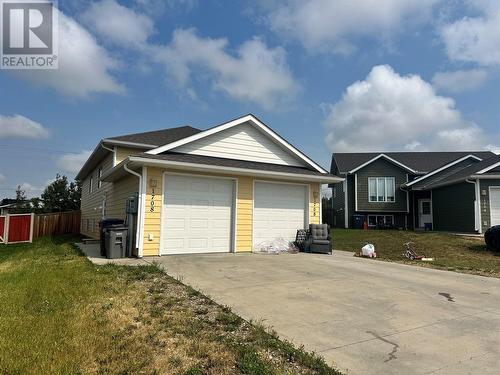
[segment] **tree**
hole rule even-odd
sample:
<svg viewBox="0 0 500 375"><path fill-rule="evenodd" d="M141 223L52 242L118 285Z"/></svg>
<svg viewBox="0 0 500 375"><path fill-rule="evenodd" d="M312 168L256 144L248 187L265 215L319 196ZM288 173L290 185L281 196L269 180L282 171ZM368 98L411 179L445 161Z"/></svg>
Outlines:
<svg viewBox="0 0 500 375"><path fill-rule="evenodd" d="M57 174L55 180L49 185L45 189L41 196L41 200L44 212L60 212L76 210L80 209L81 189L79 182L73 182L69 183L67 177Z"/></svg>
<svg viewBox="0 0 500 375"><path fill-rule="evenodd" d="M27 200L25 191L21 189L22 188L19 184L16 190L16 196L13 209L10 211L13 213L25 213L30 212L31 208L31 206L29 200Z"/></svg>

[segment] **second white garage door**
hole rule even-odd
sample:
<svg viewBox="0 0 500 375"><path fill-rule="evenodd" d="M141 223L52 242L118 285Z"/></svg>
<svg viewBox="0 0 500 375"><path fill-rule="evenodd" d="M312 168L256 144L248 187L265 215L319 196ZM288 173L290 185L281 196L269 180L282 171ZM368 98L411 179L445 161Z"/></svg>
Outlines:
<svg viewBox="0 0 500 375"><path fill-rule="evenodd" d="M498 225L500 225L500 188L498 187L491 187L490 190L490 210L491 222L491 226Z"/></svg>
<svg viewBox="0 0 500 375"><path fill-rule="evenodd" d="M164 183L164 203L162 213L162 254L204 253L215 252L231 252L232 235L234 180L176 175L166 175Z"/></svg>
<svg viewBox="0 0 500 375"><path fill-rule="evenodd" d="M296 240L295 239L297 229L305 228L308 220L306 216L307 208L307 195L308 191L307 186L302 185L256 182L254 188L254 198L253 241L254 247L264 241L272 240L280 237L290 241Z"/></svg>

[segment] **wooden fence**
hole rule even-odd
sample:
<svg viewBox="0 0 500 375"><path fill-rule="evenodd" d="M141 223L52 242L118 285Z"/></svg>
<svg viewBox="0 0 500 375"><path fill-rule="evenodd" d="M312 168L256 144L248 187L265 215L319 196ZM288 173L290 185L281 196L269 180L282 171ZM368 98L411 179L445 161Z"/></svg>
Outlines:
<svg viewBox="0 0 500 375"><path fill-rule="evenodd" d="M52 213L35 215L33 233L33 238L35 238L50 235L73 234L80 234L81 212L79 211L72 211L70 212Z"/></svg>

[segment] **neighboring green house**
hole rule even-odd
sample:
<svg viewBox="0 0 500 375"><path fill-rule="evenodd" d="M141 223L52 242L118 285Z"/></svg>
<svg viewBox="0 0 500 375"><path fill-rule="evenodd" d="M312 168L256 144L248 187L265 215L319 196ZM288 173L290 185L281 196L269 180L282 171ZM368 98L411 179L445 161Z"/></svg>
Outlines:
<svg viewBox="0 0 500 375"><path fill-rule="evenodd" d="M429 229L445 231L482 233L492 225L500 225L500 157L491 152L482 151L478 152L402 152L380 153L336 153L332 155L331 173L345 178L343 184L332 185L333 194L334 226L350 228L366 223L369 228L392 227L404 229Z"/></svg>

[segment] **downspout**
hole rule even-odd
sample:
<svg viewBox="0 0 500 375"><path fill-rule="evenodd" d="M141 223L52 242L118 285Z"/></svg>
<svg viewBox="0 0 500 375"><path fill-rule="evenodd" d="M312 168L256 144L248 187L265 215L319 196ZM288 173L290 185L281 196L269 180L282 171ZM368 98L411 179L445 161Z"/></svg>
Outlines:
<svg viewBox="0 0 500 375"><path fill-rule="evenodd" d="M466 179L465 182L469 183L474 185L475 189L475 220L476 232L477 230L480 235L482 233L481 212L481 207L480 196L478 180L474 181L470 181L469 179Z"/></svg>
<svg viewBox="0 0 500 375"><path fill-rule="evenodd" d="M142 249L140 249L140 242L141 228L143 224L143 220L142 203L143 198L142 195L142 175L128 168L128 161L124 165L124 170L133 175L139 178L138 204L138 216L136 234L136 247L138 250L138 256L142 258Z"/></svg>

